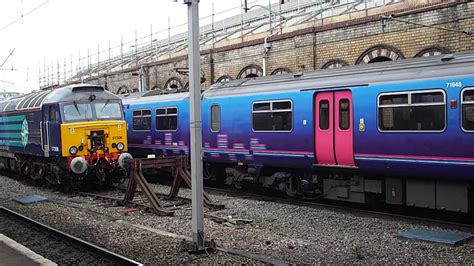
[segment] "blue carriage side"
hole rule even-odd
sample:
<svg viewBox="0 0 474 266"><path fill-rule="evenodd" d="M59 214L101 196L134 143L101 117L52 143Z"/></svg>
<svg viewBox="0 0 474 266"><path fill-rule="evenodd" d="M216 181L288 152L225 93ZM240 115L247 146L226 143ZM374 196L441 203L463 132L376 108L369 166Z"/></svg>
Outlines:
<svg viewBox="0 0 474 266"><path fill-rule="evenodd" d="M466 75L438 78L417 79L390 83L371 84L367 87L353 89L354 101L354 119L356 123L354 133L354 148L356 164L367 173L376 173L407 176L435 177L453 180L474 180L474 149L472 121L473 112L471 99L474 88L474 75L470 73ZM363 124L365 130L357 130ZM417 123L409 125L409 120Z"/></svg>
<svg viewBox="0 0 474 266"><path fill-rule="evenodd" d="M189 155L189 101L187 92L176 94L157 96L150 96L137 99L124 99L125 118L128 122L128 133L129 148L132 154L137 157L145 157L149 154L154 154L162 156L171 155Z"/></svg>
<svg viewBox="0 0 474 266"><path fill-rule="evenodd" d="M203 143L204 159L212 162L229 163L244 162L252 165L299 168L310 168L314 162L314 140L312 136L313 127L312 110L312 92L289 91L285 92L251 95L245 95L217 97L206 97L202 103L203 127Z"/></svg>
<svg viewBox="0 0 474 266"><path fill-rule="evenodd" d="M471 212L473 195L474 145L474 53L465 53L360 66L306 73L291 74L255 79L233 81L214 85L202 95L203 158L207 177L224 176L227 183L240 184L247 181L282 190L288 194L316 193L327 199L364 203L374 199L390 204L465 212ZM130 138L142 144L142 156L151 153L162 155L177 153L169 145L179 146L184 143L189 152L189 103L186 94L136 98L129 101L130 109L127 113L127 120L133 125L132 111L144 107L150 109L154 118L157 108L179 106L178 120L183 122L171 136L153 131L157 121L149 134L130 131ZM148 140L163 146L159 149L143 142Z"/></svg>

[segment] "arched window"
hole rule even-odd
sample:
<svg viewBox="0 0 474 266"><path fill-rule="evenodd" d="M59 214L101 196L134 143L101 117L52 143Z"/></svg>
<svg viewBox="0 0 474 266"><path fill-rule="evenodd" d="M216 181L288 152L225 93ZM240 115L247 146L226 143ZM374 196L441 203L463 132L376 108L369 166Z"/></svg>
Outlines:
<svg viewBox="0 0 474 266"><path fill-rule="evenodd" d="M421 57L434 56L444 54L448 54L449 52L449 50L445 48L441 47L431 47L424 49L416 54L415 57Z"/></svg>
<svg viewBox="0 0 474 266"><path fill-rule="evenodd" d="M183 87L182 83L178 78L174 77L171 78L167 80L165 84L164 89L165 90L169 93L177 92L181 90Z"/></svg>
<svg viewBox="0 0 474 266"><path fill-rule="evenodd" d="M126 86L122 86L117 90L116 94L126 94L131 92Z"/></svg>
<svg viewBox="0 0 474 266"><path fill-rule="evenodd" d="M387 61L392 61L396 60L403 59L404 57L399 50L395 48L388 45L378 45L368 49L357 59L356 64L366 64Z"/></svg>
<svg viewBox="0 0 474 266"><path fill-rule="evenodd" d="M220 77L216 80L216 83L225 83L231 81L232 79L231 77L227 75L224 75Z"/></svg>
<svg viewBox="0 0 474 266"><path fill-rule="evenodd" d="M282 67L280 68L278 68L274 70L271 74L272 75L278 75L290 73L290 70L286 68Z"/></svg>
<svg viewBox="0 0 474 266"><path fill-rule="evenodd" d="M239 79L251 78L260 77L263 75L263 71L261 67L257 65L252 65L254 64L247 66L240 71L237 77Z"/></svg>
<svg viewBox="0 0 474 266"><path fill-rule="evenodd" d="M334 59L329 61L322 66L322 69L341 68L339 67L347 66L348 64L348 63L342 60L338 59Z"/></svg>

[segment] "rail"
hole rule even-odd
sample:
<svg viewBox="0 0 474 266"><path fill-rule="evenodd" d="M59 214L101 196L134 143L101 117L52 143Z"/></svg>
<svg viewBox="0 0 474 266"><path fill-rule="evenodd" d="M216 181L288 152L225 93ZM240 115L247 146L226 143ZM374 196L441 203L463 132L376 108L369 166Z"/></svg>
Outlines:
<svg viewBox="0 0 474 266"><path fill-rule="evenodd" d="M74 244L99 256L107 259L119 265L144 265L140 263L95 245L56 229L41 223L28 217L21 214L10 209L0 206L0 213L5 214L11 216L20 221L24 222L50 234L66 240L66 241Z"/></svg>

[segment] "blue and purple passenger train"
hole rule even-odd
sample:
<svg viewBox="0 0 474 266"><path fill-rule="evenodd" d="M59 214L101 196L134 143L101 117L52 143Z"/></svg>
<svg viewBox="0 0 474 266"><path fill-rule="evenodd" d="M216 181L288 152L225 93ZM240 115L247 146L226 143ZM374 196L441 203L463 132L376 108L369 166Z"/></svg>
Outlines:
<svg viewBox="0 0 474 266"><path fill-rule="evenodd" d="M214 85L202 95L203 154L205 178L223 177L227 183L240 187L247 182L281 190L290 195L316 193L327 199L364 203L375 201L384 203L467 213L473 213L474 157L474 53L463 53L317 71L232 81ZM149 154L162 155L189 154L189 93L167 94L123 99L128 129L129 150L136 157L145 157Z"/></svg>

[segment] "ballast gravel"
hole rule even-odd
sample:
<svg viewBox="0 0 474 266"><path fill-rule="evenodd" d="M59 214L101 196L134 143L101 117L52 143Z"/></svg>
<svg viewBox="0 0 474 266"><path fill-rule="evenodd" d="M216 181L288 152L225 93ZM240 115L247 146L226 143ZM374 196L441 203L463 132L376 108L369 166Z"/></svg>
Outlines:
<svg viewBox="0 0 474 266"><path fill-rule="evenodd" d="M423 224L387 218L376 218L323 208L319 209L229 196L220 193L210 195L216 201L225 204L226 209L217 211L206 210L206 214L230 220L241 219L250 223L243 224L219 223L209 218L204 218L206 239L213 239L220 246L226 249L242 250L254 255L298 264L331 263L397 264L414 263L438 264L453 263L468 264L474 262L474 240L457 247L427 242L408 240L398 236L400 231L417 228L431 228ZM163 201L164 204L175 210L174 217L161 217L142 211L124 212L124 207L115 207L106 202L86 197L73 196L57 192L50 188L32 186L24 181L19 182L8 177L0 177L0 205L10 208L54 227L128 257L146 264L264 264L258 260L222 252L200 255L191 255L184 251L180 239L160 235L147 229L157 229L184 236L191 237L191 206L187 204L172 207L174 201ZM23 205L11 200L19 194L24 195L38 194L48 197L50 201L27 205ZM116 190L94 192L117 197L123 197L123 193ZM154 189L158 192L169 193L169 186L153 184ZM182 188L179 196L190 197L191 191ZM146 200L139 193L136 201Z"/></svg>

